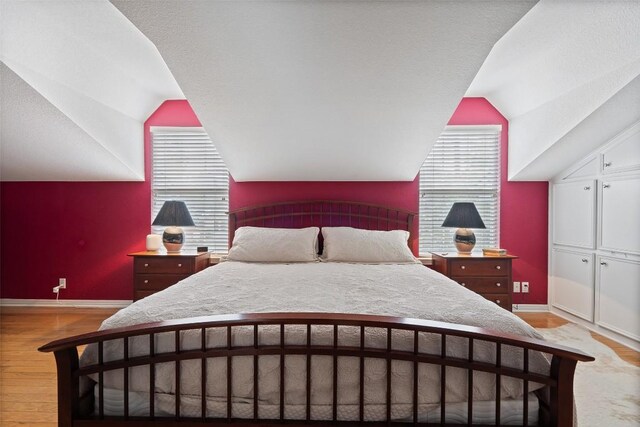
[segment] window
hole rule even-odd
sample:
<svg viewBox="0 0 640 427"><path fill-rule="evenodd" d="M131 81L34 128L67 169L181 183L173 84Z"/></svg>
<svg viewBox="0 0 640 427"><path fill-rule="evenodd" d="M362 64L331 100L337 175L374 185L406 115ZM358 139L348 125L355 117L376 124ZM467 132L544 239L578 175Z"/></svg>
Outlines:
<svg viewBox="0 0 640 427"><path fill-rule="evenodd" d="M185 228L185 240L184 249L194 249L198 246L208 246L209 250L225 254L228 249L228 194L229 182L227 169L215 146L203 128L176 128L152 127L152 134L152 222L165 201L170 200L180 200L185 202L196 226ZM152 233L162 234L164 226L152 226Z"/></svg>
<svg viewBox="0 0 640 427"><path fill-rule="evenodd" d="M500 174L500 138L501 126L448 126L441 134L420 170L420 253L426 253L430 251L450 251L454 248L453 241L454 229L440 227L454 202L461 201L474 202L487 229L473 229L477 239L476 248L499 246L499 196Z"/></svg>

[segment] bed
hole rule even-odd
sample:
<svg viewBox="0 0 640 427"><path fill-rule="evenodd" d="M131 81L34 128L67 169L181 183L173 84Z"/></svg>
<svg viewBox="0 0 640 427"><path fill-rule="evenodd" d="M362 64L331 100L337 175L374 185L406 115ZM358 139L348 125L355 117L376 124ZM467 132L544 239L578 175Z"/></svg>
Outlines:
<svg viewBox="0 0 640 427"><path fill-rule="evenodd" d="M594 360L582 352L547 343L522 320L438 273L416 263L251 263L230 261L205 270L165 290L137 302L108 318L97 332L53 342L39 349L55 353L58 370L59 425L167 425L178 421L182 425L216 425L228 423L366 425L392 424L433 425L535 425L568 426L573 424L573 374L577 362ZM371 230L407 230L409 246L414 243L413 213L380 206L346 202L296 202L249 208L230 213L230 242L240 227L251 226L298 229L306 227L349 227ZM80 359L77 348L88 345Z"/></svg>

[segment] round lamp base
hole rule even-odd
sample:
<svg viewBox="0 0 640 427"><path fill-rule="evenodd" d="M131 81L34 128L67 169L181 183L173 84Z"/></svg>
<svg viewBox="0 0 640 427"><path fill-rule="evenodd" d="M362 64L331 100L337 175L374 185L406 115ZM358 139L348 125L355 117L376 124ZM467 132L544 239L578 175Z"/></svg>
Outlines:
<svg viewBox="0 0 640 427"><path fill-rule="evenodd" d="M184 243L184 233L181 227L167 227L164 232L162 238L164 247L165 247L168 253L177 253L181 252L182 247Z"/></svg>
<svg viewBox="0 0 640 427"><path fill-rule="evenodd" d="M454 236L454 242L456 247L459 254L470 254L475 246L476 240L475 235L471 229L463 228L458 228Z"/></svg>

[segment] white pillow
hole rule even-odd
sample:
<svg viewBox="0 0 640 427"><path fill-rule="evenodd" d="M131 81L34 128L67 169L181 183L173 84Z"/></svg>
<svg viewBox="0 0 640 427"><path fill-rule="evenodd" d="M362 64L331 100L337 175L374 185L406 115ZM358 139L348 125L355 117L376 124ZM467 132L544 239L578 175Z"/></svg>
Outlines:
<svg viewBox="0 0 640 427"><path fill-rule="evenodd" d="M409 232L404 230L379 231L365 230L348 227L322 227L324 242L322 259L328 261L374 263L417 263L416 259L408 247Z"/></svg>
<svg viewBox="0 0 640 427"><path fill-rule="evenodd" d="M245 226L236 230L231 248L228 255L229 260L256 262L313 262L318 260L317 251L319 227L311 227L299 229L269 228Z"/></svg>

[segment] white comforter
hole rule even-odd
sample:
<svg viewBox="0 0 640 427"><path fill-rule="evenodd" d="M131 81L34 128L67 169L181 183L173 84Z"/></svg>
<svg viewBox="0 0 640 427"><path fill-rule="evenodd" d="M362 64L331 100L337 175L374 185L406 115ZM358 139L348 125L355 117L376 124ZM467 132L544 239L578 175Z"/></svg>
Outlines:
<svg viewBox="0 0 640 427"><path fill-rule="evenodd" d="M155 321L218 314L272 312L323 312L376 314L420 318L484 327L513 334L541 338L530 326L516 316L443 276L419 264L391 265L374 265L331 263L282 264L256 264L236 262L225 262L190 277L167 289L134 303L103 322L100 330ZM306 364L304 356L288 356L286 360L286 404L293 407L304 405ZM261 356L259 368L261 406L279 403L279 356ZM359 361L352 358L341 358L339 364L339 403L345 407L357 404L359 396ZM367 359L365 367L365 403L373 405L383 404L386 396L386 361ZM315 356L312 369L312 404L328 405L332 402L331 381L332 362L329 357ZM253 395L253 363L251 357L236 357L233 363L233 401L251 403ZM412 363L397 361L392 366L392 403L402 406L412 402ZM421 404L437 404L439 400L439 367L420 365L419 398ZM226 399L226 384L218 379L226 376L226 359L208 361L207 395L214 401ZM447 402L467 401L467 371L455 368L447 368ZM200 394L200 360L182 362L181 394L194 397ZM175 391L174 364L156 365L156 393L170 395ZM474 373L474 400L491 400L495 398L495 375ZM149 367L131 368L130 391L149 392ZM522 395L522 385L519 381L502 378L502 399L516 398ZM503 347L502 365L522 368L522 352L510 347ZM495 345L475 343L474 359L493 362L495 358ZM449 354L464 358L468 357L467 340L450 338L447 342ZM340 328L339 341L341 345L359 345L358 329ZM530 371L548 373L549 361L538 352L530 356ZM209 347L226 346L226 330L208 330L207 342ZM251 330L234 328L233 345L254 345ZM367 346L386 346L386 331L369 329L367 333ZM420 350L438 353L440 346L439 336L420 336ZM200 339L198 330L182 334L181 349L200 348ZM393 348L411 350L414 342L410 334L396 333L393 337ZM158 334L155 352L173 351L174 335ZM287 327L286 343L304 343L306 339L304 328ZM332 328L317 327L313 333L313 343L332 343ZM148 338L131 340L130 356L148 354ZM122 357L122 342L115 341L105 344L105 360ZM278 343L278 328L260 328L260 343ZM105 386L114 389L122 388L122 374L105 374ZM97 361L96 346L89 346L81 357L81 366ZM529 390L537 388L531 383Z"/></svg>

